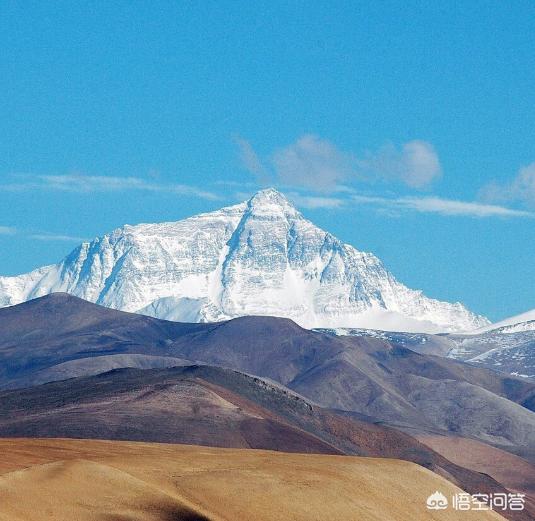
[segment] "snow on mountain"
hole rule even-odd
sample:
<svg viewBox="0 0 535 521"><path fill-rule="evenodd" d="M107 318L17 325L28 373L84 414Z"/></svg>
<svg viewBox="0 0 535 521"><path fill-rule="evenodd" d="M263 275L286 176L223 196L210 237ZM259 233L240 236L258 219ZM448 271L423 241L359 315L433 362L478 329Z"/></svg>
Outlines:
<svg viewBox="0 0 535 521"><path fill-rule="evenodd" d="M272 189L259 191L247 202L176 222L155 224L126 225L89 243L83 243L58 264L40 268L30 273L14 277L0 277L0 306L9 306L53 292L63 291L109 307L178 321L215 321L243 315L270 315L288 317L305 327L360 327L389 330L427 332L471 330L487 326L488 320L472 313L459 303L452 304L431 299L397 281L374 255L359 251L317 227L303 217L282 194Z"/></svg>
<svg viewBox="0 0 535 521"><path fill-rule="evenodd" d="M471 332L471 334L479 334L498 330L503 333L512 333L535 330L535 310L532 310L488 325Z"/></svg>
<svg viewBox="0 0 535 521"><path fill-rule="evenodd" d="M407 348L418 353L426 355L434 355L458 360L506 374L519 377L535 379L535 330L512 331L507 328L516 326L505 326L504 328L475 335L450 333L446 334L412 333L383 331L353 328L319 328L315 330L337 336L350 336L379 338L387 341L392 345Z"/></svg>
<svg viewBox="0 0 535 521"><path fill-rule="evenodd" d="M529 378L535 378L535 331L524 331L515 333L497 334L489 333L483 337L488 336L488 347L492 348L482 353L467 360L471 364L475 364L498 371L505 372L517 376Z"/></svg>

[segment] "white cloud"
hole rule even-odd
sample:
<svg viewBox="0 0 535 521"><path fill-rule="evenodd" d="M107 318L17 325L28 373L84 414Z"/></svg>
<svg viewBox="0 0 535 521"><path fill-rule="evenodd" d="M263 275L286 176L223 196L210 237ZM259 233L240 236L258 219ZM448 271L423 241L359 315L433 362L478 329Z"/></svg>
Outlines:
<svg viewBox="0 0 535 521"><path fill-rule="evenodd" d="M385 145L376 152L369 152L364 159L358 161L359 170L368 178L379 178L400 181L409 186L418 189L425 188L442 175L442 171L438 155L432 144L419 140L415 140L403 144L399 149L392 144Z"/></svg>
<svg viewBox="0 0 535 521"><path fill-rule="evenodd" d="M86 241L86 239L79 237L67 235L58 234L42 233L37 234L31 234L29 237L36 240L43 241L52 241L73 242L82 242Z"/></svg>
<svg viewBox="0 0 535 521"><path fill-rule="evenodd" d="M405 143L398 148L392 144L385 145L376 152L369 152L362 158L358 158L352 153L341 150L333 143L314 135L308 134L302 136L293 143L274 152L269 160L263 162L249 142L241 138L234 138L240 149L240 158L243 165L262 184L266 184L271 178L284 185L296 187L304 187L317 191L337 191L346 184L357 180L371 182L378 180L402 182L408 186L419 189L427 187L442 174L439 158L432 144L418 139Z"/></svg>
<svg viewBox="0 0 535 521"><path fill-rule="evenodd" d="M353 174L354 159L351 154L339 150L334 144L315 135L304 135L294 143L274 152L272 160L276 174L282 183L295 186L305 186L317 190L332 189L348 178Z"/></svg>
<svg viewBox="0 0 535 521"><path fill-rule="evenodd" d="M271 176L251 144L246 140L238 136L233 138L239 149L239 157L242 164L245 169L254 175L258 183L263 184L269 184Z"/></svg>
<svg viewBox="0 0 535 521"><path fill-rule="evenodd" d="M150 183L139 178L129 177L90 176L75 174L70 174L68 175L52 175L36 176L49 188L55 190L73 192L98 192L117 191L131 189L145 189Z"/></svg>
<svg viewBox="0 0 535 521"><path fill-rule="evenodd" d="M216 186L228 187L231 188L237 188L237 187L241 188L245 187L253 189L258 189L258 183L251 181L242 181L228 180L220 179L213 182L212 184Z"/></svg>
<svg viewBox="0 0 535 521"><path fill-rule="evenodd" d="M147 181L141 178L134 177L92 176L80 175L37 176L51 189L78 192L106 192L130 190L136 190L156 192L164 192L182 195L195 196L207 199L218 199L218 195L188 185L178 184L161 184Z"/></svg>
<svg viewBox="0 0 535 521"><path fill-rule="evenodd" d="M111 192L133 190L152 192L173 193L178 195L191 196L213 200L220 199L216 194L187 185L179 184L168 184L158 183L135 177L93 176L77 174L68 174L64 175L31 175L16 176L20 179L16 182L0 185L0 190L12 191L41 190L45 189L49 190L80 193Z"/></svg>
<svg viewBox="0 0 535 521"><path fill-rule="evenodd" d="M462 216L483 218L490 217L523 217L534 218L535 214L526 211L516 210L492 204L485 204L477 202L469 202L447 199L436 197L414 197L410 196L390 199L381 197L369 196L356 196L351 197L353 201L360 204L368 204L378 206L385 209L396 210L407 210L416 211L422 213L433 213L448 216Z"/></svg>
<svg viewBox="0 0 535 521"><path fill-rule="evenodd" d="M511 201L518 201L531 206L535 205L535 163L532 163L520 169L517 175L511 182L502 184L496 182L492 182L485 186L480 192L480 196L483 200L500 202Z"/></svg>
<svg viewBox="0 0 535 521"><path fill-rule="evenodd" d="M12 227L6 226L0 226L0 235L13 235L16 233L16 229Z"/></svg>

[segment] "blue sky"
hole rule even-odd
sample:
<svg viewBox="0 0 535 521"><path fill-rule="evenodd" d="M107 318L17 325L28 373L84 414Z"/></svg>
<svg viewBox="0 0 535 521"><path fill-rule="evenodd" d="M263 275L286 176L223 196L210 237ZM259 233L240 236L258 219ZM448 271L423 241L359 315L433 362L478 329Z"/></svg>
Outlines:
<svg viewBox="0 0 535 521"><path fill-rule="evenodd" d="M497 319L535 307L535 140L535 4L531 2L289 2L4 2L0 3L0 274L13 275L60 259L82 239L88 239L126 223L174 220L239 201L262 186L273 185L289 195L310 219L360 249L374 251L401 281L439 299L463 301L473 310Z"/></svg>

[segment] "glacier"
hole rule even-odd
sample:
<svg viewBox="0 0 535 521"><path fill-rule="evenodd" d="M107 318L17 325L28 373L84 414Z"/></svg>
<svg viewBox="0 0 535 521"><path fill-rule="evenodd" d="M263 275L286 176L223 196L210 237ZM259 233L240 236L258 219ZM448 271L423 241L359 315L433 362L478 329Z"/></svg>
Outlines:
<svg viewBox="0 0 535 521"><path fill-rule="evenodd" d="M346 327L429 333L467 331L488 326L488 320L467 310L461 303L447 303L426 297L421 291L410 289L398 281L373 254L360 251L319 228L305 218L284 195L273 189L264 189L245 202L175 222L152 224L126 225L90 242L84 242L57 264L43 267L26 274L12 277L0 277L0 307L13 305L54 292L65 292L108 307L178 321L198 322L219 321L243 315L269 315L289 318L306 328Z"/></svg>

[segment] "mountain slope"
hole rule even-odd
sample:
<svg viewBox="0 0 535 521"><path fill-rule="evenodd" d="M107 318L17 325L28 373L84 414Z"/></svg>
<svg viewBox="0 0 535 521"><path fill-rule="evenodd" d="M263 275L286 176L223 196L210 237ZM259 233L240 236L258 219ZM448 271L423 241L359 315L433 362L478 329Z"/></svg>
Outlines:
<svg viewBox="0 0 535 521"><path fill-rule="evenodd" d="M462 360L475 365L518 376L535 379L535 330L523 329L511 330L507 325L498 329L475 335L452 335L451 339L454 343L454 348L449 352L448 356Z"/></svg>
<svg viewBox="0 0 535 521"><path fill-rule="evenodd" d="M9 308L0 309L0 388L22 387L49 380L102 372L121 365L139 367L136 355L143 356L144 367L201 363L226 367L272 380L292 389L323 406L347 410L418 428L454 432L498 444L535 448L535 414L528 409L535 409L535 384L444 358L419 354L377 338L339 337L303 329L290 320L271 317L243 317L215 324L181 324L108 309L65 294L54 294Z"/></svg>
<svg viewBox="0 0 535 521"><path fill-rule="evenodd" d="M289 452L358 455L401 459L417 463L444 477L471 493L494 493L506 491L499 482L482 473L471 471L449 461L408 435L393 429L312 405L286 389L238 372L208 366L144 371L130 369L111 372L88 378L78 378L23 390L0 393L0 436L78 438L173 442L219 447L268 449ZM528 520L528 516L513 516L514 520Z"/></svg>
<svg viewBox="0 0 535 521"><path fill-rule="evenodd" d="M83 374L95 374L118 367L159 367L169 365L181 365L181 361L164 350L168 341L188 332L208 327L202 324L185 324L163 321L141 315L126 313L106 308L63 293L56 293L11 307L0 309L0 388L25 386Z"/></svg>
<svg viewBox="0 0 535 521"><path fill-rule="evenodd" d="M416 353L408 349L396 347L380 339L348 337L333 337L301 329L290 321L265 317L246 317L215 325L210 329L180 336L169 347L174 356L232 368L275 380L323 406L357 412L391 422L449 431L495 443L535 447L535 414L511 400L527 403L534 392L535 386L520 380L444 358Z"/></svg>
<svg viewBox="0 0 535 521"><path fill-rule="evenodd" d="M470 330L487 325L487 320L468 311L459 303L451 304L427 298L419 291L411 290L397 281L374 255L358 251L310 223L277 191L269 189L259 192L247 202L173 223L128 225L80 246L57 265L48 266L18 277L0 277L0 306L8 306L53 292L62 291L108 307L179 321L216 321L244 315L270 315L290 318L305 327L361 327L413 331L445 331Z"/></svg>
<svg viewBox="0 0 535 521"><path fill-rule="evenodd" d="M474 440L456 437L427 435L417 437L421 441L450 460L471 469L491 476L509 489L520 492L525 494L531 503L531 508L535 510L535 466L527 461L512 454Z"/></svg>
<svg viewBox="0 0 535 521"><path fill-rule="evenodd" d="M175 445L77 440L0 440L0 451L14 459L14 471L3 473L0 466L0 520L5 521L43 521L43 512L56 521L105 521L116 520L155 521L251 521L271 521L275 520L314 521L328 519L334 521L371 521L386 520L407 521L480 521L503 520L502 515L487 511L465 511L461 516L452 508L439 512L425 509L426 498L438 489L449 497L461 491L446 480L419 466L397 460L302 454L286 454L267 451L235 450Z"/></svg>
<svg viewBox="0 0 535 521"><path fill-rule="evenodd" d="M340 449L329 442L329 432L320 425L321 411L315 412L309 404L288 391L236 372L207 366L191 366L155 370L121 369L90 377L76 378L21 390L0 393L0 437L57 437L111 439L138 441L171 442L224 447L261 448L291 452L303 452L341 454L345 451L333 435L332 440ZM356 445L351 452L361 453Z"/></svg>
<svg viewBox="0 0 535 521"><path fill-rule="evenodd" d="M379 331L366 329L346 328L316 329L318 331L337 336L347 336L384 339L393 345L412 350L425 355L435 355L460 360L473 365L490 369L517 377L535 379L535 330L531 329L530 322L508 326L503 326L478 334L449 334L439 335L420 333L410 333Z"/></svg>
<svg viewBox="0 0 535 521"><path fill-rule="evenodd" d="M498 322L487 325L472 332L474 334L479 334L498 330L502 332L517 332L530 331L535 329L535 310L531 310L521 314L507 318Z"/></svg>

